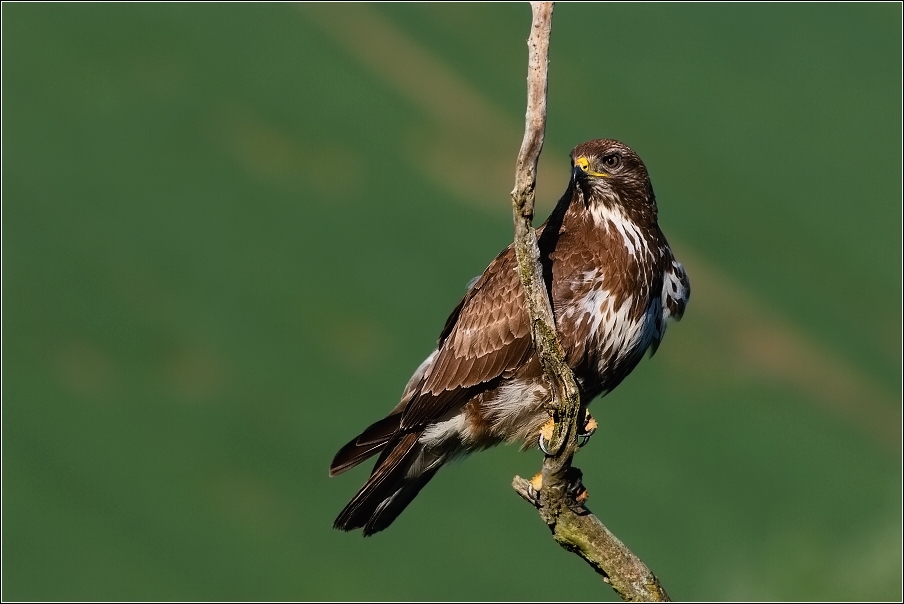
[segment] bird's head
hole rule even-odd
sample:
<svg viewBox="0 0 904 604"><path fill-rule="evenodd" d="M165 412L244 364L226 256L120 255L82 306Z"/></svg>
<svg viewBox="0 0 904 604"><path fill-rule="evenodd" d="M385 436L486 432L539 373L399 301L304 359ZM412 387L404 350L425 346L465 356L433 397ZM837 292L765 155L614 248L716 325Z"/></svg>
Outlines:
<svg viewBox="0 0 904 604"><path fill-rule="evenodd" d="M644 163L632 149L623 143L610 139L599 139L583 143L575 147L571 154L572 168L571 186L575 194L580 195L586 208L593 212L608 209L620 209L636 219L656 219L657 209L652 186Z"/></svg>

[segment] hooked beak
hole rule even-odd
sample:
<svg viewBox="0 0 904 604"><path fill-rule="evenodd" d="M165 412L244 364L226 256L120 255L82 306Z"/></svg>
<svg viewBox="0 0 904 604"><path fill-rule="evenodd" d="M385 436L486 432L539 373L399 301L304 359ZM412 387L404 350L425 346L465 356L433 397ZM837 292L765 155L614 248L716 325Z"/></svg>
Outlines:
<svg viewBox="0 0 904 604"><path fill-rule="evenodd" d="M591 176L609 178L610 174L602 172L596 172L591 170L589 161L585 156L581 156L574 159L573 162L572 179L576 181L578 177Z"/></svg>

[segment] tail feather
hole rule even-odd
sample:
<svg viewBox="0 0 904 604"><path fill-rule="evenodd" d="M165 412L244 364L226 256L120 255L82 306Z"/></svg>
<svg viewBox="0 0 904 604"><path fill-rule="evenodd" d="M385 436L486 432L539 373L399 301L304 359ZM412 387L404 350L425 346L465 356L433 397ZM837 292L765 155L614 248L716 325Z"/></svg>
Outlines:
<svg viewBox="0 0 904 604"><path fill-rule="evenodd" d="M424 486L430 481L439 469L438 465L412 479L405 480L400 488L390 497L382 501L363 528L363 536L369 536L383 530L389 526L413 500Z"/></svg>
<svg viewBox="0 0 904 604"><path fill-rule="evenodd" d="M395 414L379 420L367 428L357 437L341 448L332 461L329 472L330 476L336 476L356 466L382 450L392 437L399 429L401 421L401 414Z"/></svg>
<svg viewBox="0 0 904 604"><path fill-rule="evenodd" d="M423 451L423 446L418 443L420 434L415 432L401 435L388 443L376 465L370 478L340 513L334 524L335 528L347 531L363 528L363 535L368 536L384 529L390 525L415 497L421 489L435 474L441 464L435 463L423 468L413 467Z"/></svg>

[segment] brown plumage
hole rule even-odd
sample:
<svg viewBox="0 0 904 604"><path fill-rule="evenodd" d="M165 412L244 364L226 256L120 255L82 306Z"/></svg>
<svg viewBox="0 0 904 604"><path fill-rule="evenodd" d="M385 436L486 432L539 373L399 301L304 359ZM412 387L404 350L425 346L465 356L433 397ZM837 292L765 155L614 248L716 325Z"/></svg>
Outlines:
<svg viewBox="0 0 904 604"><path fill-rule="evenodd" d="M541 426L550 419L543 406L551 396L532 346L513 247L509 245L491 263L451 313L439 338L437 350L414 372L398 404L387 417L371 425L337 453L330 467L331 476L345 471L381 452L369 479L336 519L334 526L345 531L361 528L366 536L388 527L443 464L454 458L504 442L516 442L528 447L536 443ZM691 290L682 266L676 261L658 225L655 197L645 166L638 156L623 143L607 139L590 141L576 147L571 154L573 169L570 185L545 224L538 229L538 243L560 339L579 384L583 405L613 389L630 373L647 351L654 353L664 334L667 319L681 319Z"/></svg>

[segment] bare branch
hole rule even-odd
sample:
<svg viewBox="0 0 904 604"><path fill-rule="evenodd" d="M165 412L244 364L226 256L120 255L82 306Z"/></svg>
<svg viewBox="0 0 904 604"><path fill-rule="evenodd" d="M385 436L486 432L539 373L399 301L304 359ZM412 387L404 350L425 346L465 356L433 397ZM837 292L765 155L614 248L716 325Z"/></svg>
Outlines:
<svg viewBox="0 0 904 604"><path fill-rule="evenodd" d="M655 574L614 535L590 511L583 507L576 511L564 505L556 514L555 524L550 526L554 538L563 548L580 556L609 584L624 601L665 602L671 601ZM536 491L532 491L529 481L516 476L512 486L521 497L536 505Z"/></svg>
<svg viewBox="0 0 904 604"><path fill-rule="evenodd" d="M537 167L545 136L548 58L553 2L531 2L533 16L529 48L528 98L524 137L517 161L515 185L512 196L516 256L530 320L533 343L553 392L552 414L555 424L548 448L551 454L545 457L539 483L535 485L516 476L512 485L520 495L535 505L560 546L581 555L625 601L669 601L668 596L651 571L593 515L567 492L569 485L580 479L580 471L570 465L577 448L577 422L580 411L580 394L574 375L566 363L563 349L558 339L547 289L543 276L535 230L532 226Z"/></svg>
<svg viewBox="0 0 904 604"><path fill-rule="evenodd" d="M525 291L534 345L540 357L546 377L553 386L557 403L554 412L556 427L549 444L549 451L560 452L567 441L576 444L576 435L573 428L580 405L578 389L573 374L564 361L564 352L556 336L554 319L543 278L535 231L532 226L537 166L545 135L548 50L553 6L553 2L532 2L533 23L528 45L529 51L528 100L525 124L525 134L516 165L516 181L512 195L515 236L514 242L521 281Z"/></svg>

